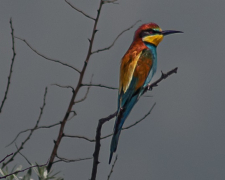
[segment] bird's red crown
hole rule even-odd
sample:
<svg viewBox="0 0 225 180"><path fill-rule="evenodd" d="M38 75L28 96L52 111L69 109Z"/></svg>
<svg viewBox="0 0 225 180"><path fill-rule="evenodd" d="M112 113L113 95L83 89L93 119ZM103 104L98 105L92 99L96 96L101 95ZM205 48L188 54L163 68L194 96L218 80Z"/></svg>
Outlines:
<svg viewBox="0 0 225 180"><path fill-rule="evenodd" d="M136 31L135 34L134 39L139 39L140 37L140 35L142 31L150 29L162 31L160 27L156 24L152 22L150 23L144 24L139 27Z"/></svg>

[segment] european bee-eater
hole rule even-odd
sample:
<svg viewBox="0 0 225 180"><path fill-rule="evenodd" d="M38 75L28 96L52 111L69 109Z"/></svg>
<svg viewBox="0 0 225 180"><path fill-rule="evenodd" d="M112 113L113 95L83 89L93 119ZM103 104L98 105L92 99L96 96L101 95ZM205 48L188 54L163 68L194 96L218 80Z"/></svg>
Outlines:
<svg viewBox="0 0 225 180"><path fill-rule="evenodd" d="M121 62L120 71L120 76L118 98L118 106L117 115L114 127L114 132L111 143L109 163L110 163L114 152L116 151L121 130L124 123L127 117L131 111L133 107L139 99L150 82L156 71L157 67L157 54L156 49L158 45L162 40L164 36L171 34L178 33L182 33L181 31L169 30L163 31L157 24L153 23L148 23L141 26L136 30L133 41L131 45L126 53L123 57Z"/></svg>

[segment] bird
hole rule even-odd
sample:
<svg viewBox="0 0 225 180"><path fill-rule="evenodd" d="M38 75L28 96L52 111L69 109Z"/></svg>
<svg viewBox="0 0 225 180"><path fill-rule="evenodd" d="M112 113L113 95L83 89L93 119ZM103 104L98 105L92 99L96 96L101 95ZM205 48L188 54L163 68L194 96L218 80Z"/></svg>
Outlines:
<svg viewBox="0 0 225 180"><path fill-rule="evenodd" d="M136 31L134 35L133 41L125 54L122 58L120 68L119 86L118 95L118 105L117 114L114 126L113 135L111 142L110 148L110 152L109 163L110 165L113 155L113 153L116 152L120 134L125 121L132 109L146 89L155 73L157 68L157 47L164 37L165 36L176 33L183 33L182 31L170 30L163 30L156 24L152 22L145 24L141 25Z"/></svg>

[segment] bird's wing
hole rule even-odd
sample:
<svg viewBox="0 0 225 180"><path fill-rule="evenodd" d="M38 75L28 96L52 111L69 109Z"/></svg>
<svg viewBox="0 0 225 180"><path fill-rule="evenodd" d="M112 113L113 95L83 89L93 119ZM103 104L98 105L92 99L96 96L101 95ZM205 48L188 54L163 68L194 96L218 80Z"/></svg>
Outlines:
<svg viewBox="0 0 225 180"><path fill-rule="evenodd" d="M135 51L134 52L127 54L126 54L122 60L120 70L120 79L119 92L123 91L121 92L125 93L126 92L131 82L133 75L135 69L140 56L142 53L142 51L139 52Z"/></svg>
<svg viewBox="0 0 225 180"><path fill-rule="evenodd" d="M146 49L145 49L138 53L135 51L132 55L123 57L127 59L122 60L120 71L120 82L118 102L118 108L124 106L124 104L136 94L138 94L138 93L140 89L144 84L147 78L152 67L153 62L152 59L152 54L150 50Z"/></svg>

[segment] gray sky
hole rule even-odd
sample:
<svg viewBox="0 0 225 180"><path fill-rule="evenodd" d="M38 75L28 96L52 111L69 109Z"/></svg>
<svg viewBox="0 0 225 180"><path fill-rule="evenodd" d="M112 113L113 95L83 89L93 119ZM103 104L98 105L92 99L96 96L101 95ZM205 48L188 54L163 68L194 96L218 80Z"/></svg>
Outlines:
<svg viewBox="0 0 225 180"><path fill-rule="evenodd" d="M120 61L132 41L134 32L142 23L155 22L164 30L171 29L184 31L184 34L178 34L165 37L158 48L158 71L153 81L160 77L160 71L166 72L178 66L178 74L171 76L148 94L154 96L150 98L141 98L124 124L128 125L144 116L156 101L156 105L150 116L142 123L129 130L122 132L117 152L119 156L111 180L115 179L194 180L218 180L225 179L225 146L224 141L225 131L224 110L225 104L224 65L225 67L224 14L225 1L192 0L188 1L182 0L163 1L155 0L121 0L118 5L104 4L98 27L99 31L95 39L94 50L108 46L121 31L127 28L139 19L143 21L121 37L110 51L92 55L84 79L87 84L94 73L93 82L118 87L118 82ZM32 0L26 1L1 0L0 11L0 70L1 74L0 83L0 99L3 98L12 55L9 20L12 16L16 36L26 39L36 50L49 57L54 58L73 65L81 69L86 55L93 22L75 11L62 0L36 1ZM44 89L48 85L48 92L43 116L40 125L46 125L55 123L62 120L72 94L70 90L62 89L49 85L55 83L63 85L76 85L78 75L73 71L67 68L45 60L33 53L22 41L16 40L15 47L17 53L8 98L0 118L0 158L16 150L15 146L5 147L20 131L35 126L43 100ZM65 130L66 134L81 135L94 138L98 120L114 112L117 105L117 91L92 87L86 101L77 105L74 109L78 115L72 120L68 122ZM58 127L52 129L36 131L22 152L32 162L44 163L49 157L53 147L53 140L58 136ZM58 152L60 156L73 159L92 156L94 149L94 145L81 139L63 139ZM89 160L70 164L58 163L52 169L61 171L61 175L67 180L74 179L87 179L91 177L92 160ZM100 163L97 177L102 180L106 179L111 167L108 163L110 138L102 141L100 156ZM74 5L95 17L99 1L80 1L70 0ZM102 132L103 136L112 132L114 120L104 125ZM11 165L19 164L28 165L19 154ZM22 135L17 141L18 146L27 135ZM78 97L82 97L86 91L84 87Z"/></svg>

